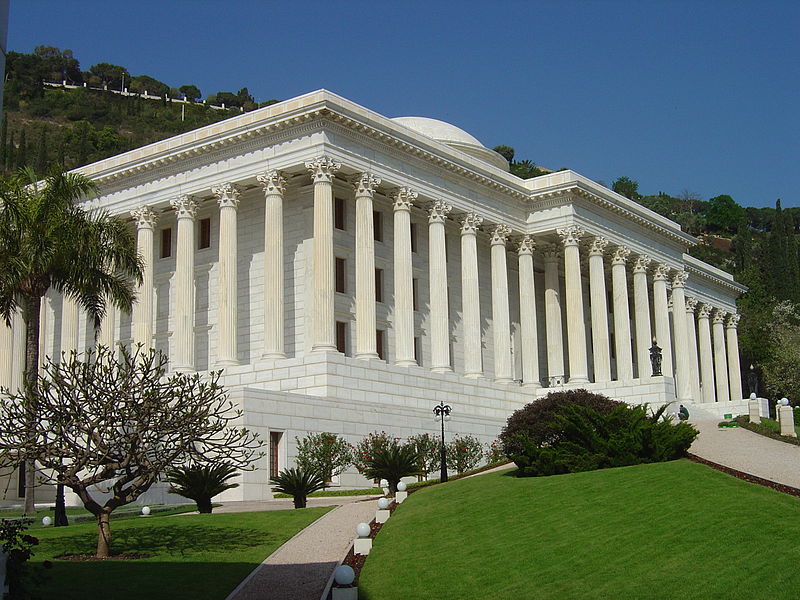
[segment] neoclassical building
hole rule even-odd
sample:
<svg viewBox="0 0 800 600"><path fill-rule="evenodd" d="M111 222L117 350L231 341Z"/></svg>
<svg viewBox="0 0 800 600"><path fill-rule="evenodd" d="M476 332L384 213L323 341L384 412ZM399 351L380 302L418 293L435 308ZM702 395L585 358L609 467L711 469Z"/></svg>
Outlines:
<svg viewBox="0 0 800 600"><path fill-rule="evenodd" d="M294 439L312 431L333 431L354 442L375 429L401 436L437 431L431 408L442 399L454 408L448 430L493 441L511 412L553 390L580 386L632 403L680 402L711 413L744 412L737 339L736 297L745 290L731 276L685 253L696 241L673 222L572 171L564 170L525 180L510 174L505 159L459 128L437 120L418 117L388 118L323 89L83 167L79 171L96 181L101 195L89 204L130 219L145 266L144 282L132 314L110 313L97 333L74 302L52 293L44 302L42 352L52 356L98 343L154 346L169 355L171 369L204 372L223 368L223 382L244 412L244 424L262 434L269 454L229 498L269 498L268 476L293 462ZM24 336L18 321L12 329L0 324L0 385L15 385L21 371ZM653 376L649 354L654 339L663 350L662 375ZM356 473L342 475L343 486L364 483Z"/></svg>

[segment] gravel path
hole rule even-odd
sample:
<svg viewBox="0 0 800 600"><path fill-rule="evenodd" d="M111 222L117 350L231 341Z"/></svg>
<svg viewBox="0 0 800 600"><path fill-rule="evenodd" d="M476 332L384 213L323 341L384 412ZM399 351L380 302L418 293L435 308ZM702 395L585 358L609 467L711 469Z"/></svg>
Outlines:
<svg viewBox="0 0 800 600"><path fill-rule="evenodd" d="M373 500L344 504L326 514L296 535L267 558L226 600L319 600L334 569L346 555L355 538L355 528L358 523L372 521L378 504Z"/></svg>

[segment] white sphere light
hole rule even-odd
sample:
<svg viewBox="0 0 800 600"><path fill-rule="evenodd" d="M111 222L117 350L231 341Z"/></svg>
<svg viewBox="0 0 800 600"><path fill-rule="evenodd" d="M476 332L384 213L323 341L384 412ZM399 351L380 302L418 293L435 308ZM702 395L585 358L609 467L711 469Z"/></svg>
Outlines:
<svg viewBox="0 0 800 600"><path fill-rule="evenodd" d="M380 486L383 487L388 487L389 485L388 481L385 479L381 479L380 482Z"/></svg>
<svg viewBox="0 0 800 600"><path fill-rule="evenodd" d="M397 486L397 490L401 492L406 491L407 487L405 483L401 481L402 482L399 482Z"/></svg>
<svg viewBox="0 0 800 600"><path fill-rule="evenodd" d="M334 575L335 582L340 586L351 585L355 579L355 573L351 566L346 565L342 565L336 568Z"/></svg>
<svg viewBox="0 0 800 600"><path fill-rule="evenodd" d="M753 400L757 399L757 396L754 392L750 394L750 399Z"/></svg>
<svg viewBox="0 0 800 600"><path fill-rule="evenodd" d="M149 506L143 506L141 510L141 514L144 516L149 516L151 512L151 510Z"/></svg>
<svg viewBox="0 0 800 600"><path fill-rule="evenodd" d="M51 525L52 523L52 521L51 517L47 516L46 516L42 518L42 525L46 527Z"/></svg>
<svg viewBox="0 0 800 600"><path fill-rule="evenodd" d="M789 404L789 400L785 397L783 397L782 399L781 397L780 403L782 406L786 406Z"/></svg>
<svg viewBox="0 0 800 600"><path fill-rule="evenodd" d="M451 418L452 417L448 414L447 413L444 417L445 422L446 421L449 421Z"/></svg>
<svg viewBox="0 0 800 600"><path fill-rule="evenodd" d="M383 497L378 500L377 505L380 510L384 510L388 509L390 503L389 499Z"/></svg>
<svg viewBox="0 0 800 600"><path fill-rule="evenodd" d="M371 531L370 524L362 522L357 525L356 529L356 533L360 538L364 538L368 537Z"/></svg>

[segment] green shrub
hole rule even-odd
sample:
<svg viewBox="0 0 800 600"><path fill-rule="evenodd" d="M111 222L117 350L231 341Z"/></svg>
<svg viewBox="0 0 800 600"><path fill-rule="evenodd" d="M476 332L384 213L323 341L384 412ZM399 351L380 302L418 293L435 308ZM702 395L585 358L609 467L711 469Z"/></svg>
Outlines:
<svg viewBox="0 0 800 600"><path fill-rule="evenodd" d="M399 444L396 440L392 440L386 448L373 454L367 462L367 467L363 473L365 477L373 479L386 479L389 485L390 493L394 494L397 490L397 485L403 477L419 474L419 460L416 448L413 444Z"/></svg>
<svg viewBox="0 0 800 600"><path fill-rule="evenodd" d="M308 495L325 487L325 483L317 472L305 470L301 468L291 468L280 471L278 475L271 479L270 482L273 486L273 490L277 492L287 494L293 497L294 507L297 509L306 507Z"/></svg>
<svg viewBox="0 0 800 600"><path fill-rule="evenodd" d="M422 433L408 438L408 444L413 445L416 449L418 457L419 477L420 480L439 466L441 461L441 439L437 436L432 436L427 433Z"/></svg>
<svg viewBox="0 0 800 600"><path fill-rule="evenodd" d="M455 470L460 474L475 468L481 461L483 454L483 446L478 439L470 435L455 436L447 446L447 454L446 456L448 468Z"/></svg>
<svg viewBox="0 0 800 600"><path fill-rule="evenodd" d="M226 490L238 487L239 483L226 483L230 479L239 475L233 465L224 462L214 465L179 467L168 472L165 481L171 484L169 491L195 501L199 512L208 514L212 513L212 498Z"/></svg>
<svg viewBox="0 0 800 600"><path fill-rule="evenodd" d="M352 462L358 471L363 475L374 455L379 452L384 451L395 439L384 431L379 432L373 432L357 443L355 447L351 446L352 456Z"/></svg>
<svg viewBox="0 0 800 600"><path fill-rule="evenodd" d="M492 465L502 463L508 460L507 456L504 454L502 445L499 440L493 440L486 450L485 455L488 465Z"/></svg>
<svg viewBox="0 0 800 600"><path fill-rule="evenodd" d="M337 475L343 472L345 468L351 464L353 459L351 446L341 437L335 434L327 432L311 433L302 439L296 438L297 446L297 466L304 470L318 473L326 485Z"/></svg>

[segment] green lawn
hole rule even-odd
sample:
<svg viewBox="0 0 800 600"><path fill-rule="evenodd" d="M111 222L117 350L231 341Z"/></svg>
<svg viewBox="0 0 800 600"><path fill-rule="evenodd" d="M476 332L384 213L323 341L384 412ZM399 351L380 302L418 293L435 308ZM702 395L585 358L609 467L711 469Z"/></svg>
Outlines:
<svg viewBox="0 0 800 600"><path fill-rule="evenodd" d="M34 571L47 575L37 597L65 600L222 600L265 558L296 533L333 507L232 514L170 516L155 516L112 522L113 551L150 554L150 558L125 561L81 562L58 561L55 555L94 552L97 536L94 523L82 523L63 528L38 529L35 534L41 542L32 561ZM55 566L49 570L42 569L40 563L45 560L53 560Z"/></svg>
<svg viewBox="0 0 800 600"><path fill-rule="evenodd" d="M27 518L34 520L30 527L34 529L44 527L41 523L42 518L46 516L54 517L54 508L38 508L36 514L31 516L23 516L21 508L8 509L0 509L0 518L9 519ZM197 511L196 504L186 504L184 505L154 505L150 506L153 515L163 515L178 514ZM89 522L95 522L96 517L82 507L67 507L66 511L70 523ZM128 505L117 509L111 515L112 521L131 518L138 518L141 513L141 506L135 505Z"/></svg>
<svg viewBox="0 0 800 600"><path fill-rule="evenodd" d="M800 499L746 483L702 465L683 460L672 462L541 478L515 478L504 471L424 489L412 494L381 530L362 572L359 586L361 600L386 600L414 598L468 599L678 599L797 598L800 575L796 558L800 545Z"/></svg>

